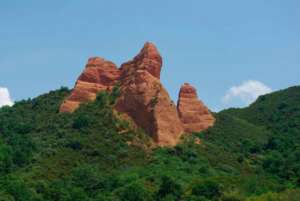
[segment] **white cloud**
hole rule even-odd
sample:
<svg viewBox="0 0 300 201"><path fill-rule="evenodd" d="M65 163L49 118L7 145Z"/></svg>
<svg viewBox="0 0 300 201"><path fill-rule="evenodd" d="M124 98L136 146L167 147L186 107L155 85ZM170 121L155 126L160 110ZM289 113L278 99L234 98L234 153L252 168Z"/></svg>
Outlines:
<svg viewBox="0 0 300 201"><path fill-rule="evenodd" d="M240 85L231 87L227 92L223 98L222 101L226 104L233 104L238 102L244 106L249 104L255 101L258 97L258 96L272 92L272 89L261 82L259 81L253 80L249 80L244 82Z"/></svg>
<svg viewBox="0 0 300 201"><path fill-rule="evenodd" d="M4 88L0 87L0 107L8 105L8 106L12 106L13 105L13 101L11 100L9 92L7 88Z"/></svg>

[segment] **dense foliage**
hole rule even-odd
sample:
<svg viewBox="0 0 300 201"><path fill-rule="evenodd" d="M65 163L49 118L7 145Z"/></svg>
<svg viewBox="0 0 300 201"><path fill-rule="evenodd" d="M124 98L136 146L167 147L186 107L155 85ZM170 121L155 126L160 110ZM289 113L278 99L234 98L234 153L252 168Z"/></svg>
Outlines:
<svg viewBox="0 0 300 201"><path fill-rule="evenodd" d="M294 87L289 89L260 97L254 104L244 109L231 109L215 114L217 120L215 126L207 131L186 136L178 146L171 148L154 148L150 138L143 131L134 129L130 123L120 119L112 107L118 95L118 88L114 89L112 94L100 93L95 101L83 105L72 114L62 114L57 111L63 100L69 93L68 89L62 88L31 100L17 102L13 107L4 107L0 109L0 201L7 201L161 201L295 201L300 199L300 87Z"/></svg>
<svg viewBox="0 0 300 201"><path fill-rule="evenodd" d="M249 107L244 109L231 109L224 112L246 120L258 126L262 126L272 133L262 150L264 157L262 161L262 165L265 170L283 180L287 180L295 184L300 185L300 87L291 87L291 88L260 97L256 102Z"/></svg>

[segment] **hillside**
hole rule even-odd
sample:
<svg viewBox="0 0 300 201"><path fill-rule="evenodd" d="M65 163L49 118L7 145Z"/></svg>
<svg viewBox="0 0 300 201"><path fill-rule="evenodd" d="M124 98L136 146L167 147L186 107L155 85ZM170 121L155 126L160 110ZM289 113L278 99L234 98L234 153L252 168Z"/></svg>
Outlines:
<svg viewBox="0 0 300 201"><path fill-rule="evenodd" d="M63 88L35 98L18 102L12 107L4 107L0 109L0 200L7 201L107 201L149 201L153 200L170 201L182 200L195 201L219 200L224 201L295 201L300 199L300 157L300 134L299 129L300 87L293 87L288 89L260 97L257 101L247 108L226 110L215 114L216 122L214 126L206 131L184 136L181 143L171 148L154 146L153 140L141 129L135 129L127 122L118 118L118 114L113 110L118 93L98 93L96 100L82 105L73 113L59 113L60 104L70 95L69 89Z"/></svg>
<svg viewBox="0 0 300 201"><path fill-rule="evenodd" d="M265 147L265 152L266 158L263 165L265 169L283 179L296 181L296 183L300 183L300 132L300 87L296 86L270 94L259 97L257 101L245 109L231 109L221 112L224 114L228 114L247 121L255 125L264 127L270 132L272 133Z"/></svg>
<svg viewBox="0 0 300 201"><path fill-rule="evenodd" d="M300 86L294 86L296 87L291 87L285 90L281 90L268 95L260 96L256 102L252 104L248 107L243 109L229 109L222 112L224 112L238 117L246 120L254 124L264 126L271 130L275 132L282 133L288 133L295 132L295 133L299 132L300 126L300 90Z"/></svg>

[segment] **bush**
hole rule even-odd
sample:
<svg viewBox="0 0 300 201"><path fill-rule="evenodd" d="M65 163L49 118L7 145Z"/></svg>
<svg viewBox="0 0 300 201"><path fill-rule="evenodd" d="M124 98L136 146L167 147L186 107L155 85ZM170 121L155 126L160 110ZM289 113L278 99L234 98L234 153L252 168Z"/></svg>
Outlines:
<svg viewBox="0 0 300 201"><path fill-rule="evenodd" d="M77 117L74 120L72 127L75 129L80 129L88 127L90 124L89 117L81 115Z"/></svg>
<svg viewBox="0 0 300 201"><path fill-rule="evenodd" d="M86 165L85 166L81 166L74 169L72 173L72 184L76 186L84 189L88 191L92 192L93 190L98 188L100 184L99 177L96 173L97 171L96 169L90 166Z"/></svg>
<svg viewBox="0 0 300 201"><path fill-rule="evenodd" d="M125 187L118 193L119 196L121 201L149 201L153 200L151 197L150 193L146 190L143 184L139 182L134 182Z"/></svg>
<svg viewBox="0 0 300 201"><path fill-rule="evenodd" d="M80 141L73 139L75 140L72 140L65 146L68 147L74 150L78 150L77 151L82 149L82 143Z"/></svg>
<svg viewBox="0 0 300 201"><path fill-rule="evenodd" d="M0 187L1 191L5 194L7 198L15 198L12 200L21 201L30 201L37 200L33 191L30 190L26 185L24 181L15 177L9 177L11 176L7 177L6 177L1 180L0 181Z"/></svg>
<svg viewBox="0 0 300 201"><path fill-rule="evenodd" d="M13 152L10 146L8 146L0 142L0 174L2 173L6 173L10 172L10 171L13 166L13 156L12 154Z"/></svg>
<svg viewBox="0 0 300 201"><path fill-rule="evenodd" d="M172 179L169 177L165 176L163 177L162 178L162 182L160 186L158 193L157 191L157 196L158 200L163 200L168 197L172 197L172 199L176 200L180 200L181 196L182 196L183 192L181 185L176 182Z"/></svg>
<svg viewBox="0 0 300 201"><path fill-rule="evenodd" d="M120 95L121 94L120 89L120 87L117 83L117 87L116 85L112 90L111 95L110 93L110 98L108 99L110 99L109 103L112 105L115 104L115 103L117 99Z"/></svg>
<svg viewBox="0 0 300 201"><path fill-rule="evenodd" d="M224 194L220 200L223 201L245 201L245 199L241 197L241 196L235 193L230 193L228 194Z"/></svg>
<svg viewBox="0 0 300 201"><path fill-rule="evenodd" d="M221 197L222 193L222 186L218 183L214 181L210 180L209 180L195 184L192 188L192 193L193 195L206 198L210 200L216 200Z"/></svg>

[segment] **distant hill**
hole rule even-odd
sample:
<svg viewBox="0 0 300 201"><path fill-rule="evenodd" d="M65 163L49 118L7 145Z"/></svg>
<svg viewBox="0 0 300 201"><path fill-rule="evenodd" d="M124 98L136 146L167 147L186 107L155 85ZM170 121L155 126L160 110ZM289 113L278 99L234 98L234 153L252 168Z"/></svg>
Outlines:
<svg viewBox="0 0 300 201"><path fill-rule="evenodd" d="M259 97L255 103L244 109L228 109L215 114L216 122L214 126L206 131L184 136L181 143L174 147L157 147L149 136L142 130L121 119L113 109L116 98L116 94L99 93L95 101L84 104L72 114L59 113L59 108L65 98L71 93L65 87L33 99L17 102L13 107L4 107L0 109L0 200L7 201L141 201L157 200L162 201L206 201L210 200L223 201L300 201L300 195L300 87L292 87L285 90Z"/></svg>
<svg viewBox="0 0 300 201"><path fill-rule="evenodd" d="M285 90L281 90L268 95L260 96L257 101L252 104L248 107L243 109L229 109L222 112L227 113L238 117L246 120L254 124L258 125L263 126L275 132L282 133L290 133L292 132L299 133L300 125L300 86L294 86L296 87L291 87Z"/></svg>

